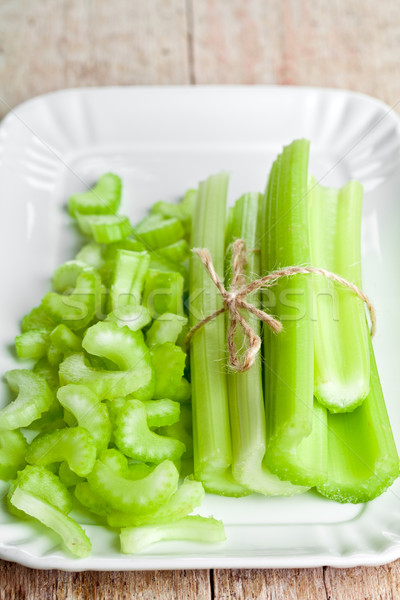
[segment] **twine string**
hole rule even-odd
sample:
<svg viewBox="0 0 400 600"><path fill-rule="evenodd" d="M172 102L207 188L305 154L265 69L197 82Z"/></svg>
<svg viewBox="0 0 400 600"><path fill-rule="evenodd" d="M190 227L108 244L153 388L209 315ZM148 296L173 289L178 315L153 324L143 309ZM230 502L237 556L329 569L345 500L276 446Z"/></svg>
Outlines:
<svg viewBox="0 0 400 600"><path fill-rule="evenodd" d="M211 256L207 249L194 248L193 252L198 255L213 282L217 288L223 300L223 306L194 325L187 334L186 343L188 347L193 336L198 330L221 314L228 311L229 317L227 340L230 366L236 371L243 372L251 368L261 347L261 339L241 313L239 309L243 309L252 314L268 326L276 333L280 333L283 328L282 323L271 315L258 308L246 300L247 296L259 290L271 287L281 278L300 274L316 274L331 280L350 290L366 304L370 315L371 325L371 336L374 336L376 329L376 315L374 307L366 294L354 284L334 273L322 268L298 266L291 266L276 270L265 276L245 284L245 268L247 263L245 242L241 238L233 243L232 270L232 279L231 288L227 290L215 270ZM239 325L248 341L248 347L242 361L240 360L235 343L235 333Z"/></svg>

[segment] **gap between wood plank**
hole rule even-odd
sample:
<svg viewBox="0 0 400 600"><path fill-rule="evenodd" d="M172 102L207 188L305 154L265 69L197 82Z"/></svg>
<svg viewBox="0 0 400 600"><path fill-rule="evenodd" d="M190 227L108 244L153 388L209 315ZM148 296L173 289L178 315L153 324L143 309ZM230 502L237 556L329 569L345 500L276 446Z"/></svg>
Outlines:
<svg viewBox="0 0 400 600"><path fill-rule="evenodd" d="M187 49L188 61L189 81L191 85L195 85L196 83L195 65L194 46L194 25L193 4L193 0L186 0L186 13L187 35Z"/></svg>

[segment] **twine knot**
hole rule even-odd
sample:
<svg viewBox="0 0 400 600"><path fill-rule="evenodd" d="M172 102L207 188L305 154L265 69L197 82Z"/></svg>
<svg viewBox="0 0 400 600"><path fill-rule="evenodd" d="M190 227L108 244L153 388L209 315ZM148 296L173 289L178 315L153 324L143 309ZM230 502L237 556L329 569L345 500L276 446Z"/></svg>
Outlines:
<svg viewBox="0 0 400 600"><path fill-rule="evenodd" d="M366 294L354 284L336 274L324 269L312 267L290 266L275 271L265 276L245 284L245 269L247 262L245 240L239 239L233 243L232 267L232 279L231 288L227 290L215 270L211 256L207 249L194 248L193 252L198 255L221 296L223 303L222 307L202 320L191 328L186 337L186 343L188 347L193 336L198 330L224 312L228 312L229 318L229 325L227 335L227 340L229 356L229 364L235 371L244 372L250 369L254 362L261 347L261 339L241 313L241 309L251 313L277 333L281 332L283 328L282 323L271 315L245 300L247 296L263 288L268 288L272 286L281 278L298 274L308 274L312 273L323 276L349 289L354 293L366 304L370 314L371 324L371 336L375 335L376 325L376 316L374 307ZM248 347L242 360L239 358L234 337L238 326L242 328L248 342Z"/></svg>

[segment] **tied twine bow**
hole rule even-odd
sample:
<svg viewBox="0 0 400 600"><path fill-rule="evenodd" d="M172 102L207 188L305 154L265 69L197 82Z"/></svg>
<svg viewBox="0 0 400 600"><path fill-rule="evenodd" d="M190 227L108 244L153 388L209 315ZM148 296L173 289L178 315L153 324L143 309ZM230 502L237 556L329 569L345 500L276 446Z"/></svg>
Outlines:
<svg viewBox="0 0 400 600"><path fill-rule="evenodd" d="M354 284L334 273L321 268L296 266L284 267L245 285L244 269L247 263L245 242L240 238L233 243L232 271L232 285L227 291L215 270L211 256L207 249L194 248L193 252L199 256L211 279L217 288L223 300L223 306L202 320L190 329L185 339L188 346L194 334L202 327L224 312L228 312L230 321L227 336L229 356L229 364L235 371L244 372L251 368L261 347L261 340L241 313L240 309L246 310L268 325L274 332L279 333L283 330L282 322L245 300L248 295L261 289L271 287L281 278L298 274L317 274L333 281L349 289L355 294L366 304L369 311L371 322L371 337L376 333L376 315L374 307L366 294ZM239 359L234 337L239 324L248 340L248 348L242 361Z"/></svg>

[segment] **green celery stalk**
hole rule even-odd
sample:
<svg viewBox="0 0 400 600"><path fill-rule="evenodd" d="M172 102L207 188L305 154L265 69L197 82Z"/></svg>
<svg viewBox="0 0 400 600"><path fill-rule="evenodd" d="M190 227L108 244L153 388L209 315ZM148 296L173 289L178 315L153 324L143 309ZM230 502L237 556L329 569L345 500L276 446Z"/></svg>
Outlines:
<svg viewBox="0 0 400 600"><path fill-rule="evenodd" d="M314 378L313 367L313 325L311 320L312 296L312 283L310 275L297 275L279 280L270 292L275 302L271 308L264 295L264 307L278 318L283 324L283 331L278 334L273 333L268 326L264 324L264 385L267 420L267 447L265 459L267 465L274 474L295 484L311 487L325 481L327 476L326 417L324 410L314 406L313 397ZM263 205L263 225L261 249L262 272L265 274L281 267L310 264L307 189L309 142L305 140L297 140L285 148L272 167Z"/></svg>
<svg viewBox="0 0 400 600"><path fill-rule="evenodd" d="M307 488L293 485L287 481L282 481L263 464L266 445L266 429L262 382L261 358L259 354L255 363L248 372L228 374L228 392L232 439L233 458L232 471L234 477L238 482L254 491L267 495L281 495L286 496L304 492ZM230 219L228 245L236 239L244 239L248 251L247 256L246 276L256 278L260 276L260 254L251 250L259 248L260 220L260 194L250 192L239 199L231 212ZM248 313L244 315L255 332L260 334L260 321L254 316ZM244 334L239 329L236 336L236 344L239 349L245 342ZM260 307L260 298L257 292L247 298L248 302ZM228 259L226 276L230 277L231 260Z"/></svg>
<svg viewBox="0 0 400 600"><path fill-rule="evenodd" d="M362 404L351 413L333 414L328 414L328 458L328 480L317 488L320 493L329 498L339 502L366 502L378 496L386 490L400 474L399 467L399 460L383 396L371 341L369 340L371 374L369 394Z"/></svg>
<svg viewBox="0 0 400 600"><path fill-rule="evenodd" d="M247 489L236 482L232 475L232 453L226 372L224 372L226 355L226 338L224 316L221 315L197 331L191 342L191 368L193 415L194 467L196 479L202 482L207 491L230 496L240 496L249 493ZM217 274L222 274L224 270L224 246L227 192L229 177L225 172L210 177L204 182L200 183L193 221L196 224L192 231L192 247L209 248ZM190 268L190 310L191 326L221 307L222 300L216 288L198 257L192 256Z"/></svg>
<svg viewBox="0 0 400 600"><path fill-rule="evenodd" d="M370 379L370 367L368 341L369 334L366 323L364 302L351 291L317 274L313 279L315 306L314 346L315 350L315 394L320 403L327 407L330 412L347 412L355 409L368 394ZM327 269L340 275L361 288L360 254L361 242L361 219L363 192L362 187L357 181L351 181L340 190L324 188L311 179L309 187L309 206L311 245L311 257L313 266Z"/></svg>

